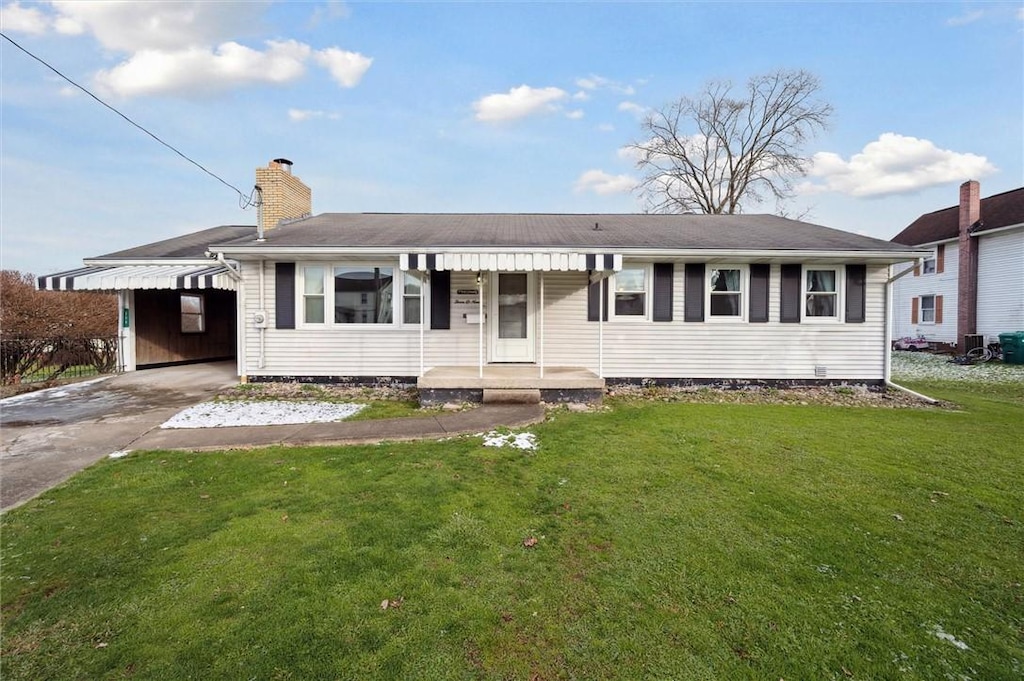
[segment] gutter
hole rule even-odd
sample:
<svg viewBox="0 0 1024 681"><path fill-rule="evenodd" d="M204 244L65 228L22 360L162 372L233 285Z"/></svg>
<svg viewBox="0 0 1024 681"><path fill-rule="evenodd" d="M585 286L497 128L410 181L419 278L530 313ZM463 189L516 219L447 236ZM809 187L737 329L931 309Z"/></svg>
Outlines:
<svg viewBox="0 0 1024 681"><path fill-rule="evenodd" d="M892 326L892 284L913 271L915 267L911 267L887 279L885 286L885 314L886 319L884 339L885 346L884 379L885 385L908 394L916 398L931 404L938 404L940 401L895 383L891 379Z"/></svg>

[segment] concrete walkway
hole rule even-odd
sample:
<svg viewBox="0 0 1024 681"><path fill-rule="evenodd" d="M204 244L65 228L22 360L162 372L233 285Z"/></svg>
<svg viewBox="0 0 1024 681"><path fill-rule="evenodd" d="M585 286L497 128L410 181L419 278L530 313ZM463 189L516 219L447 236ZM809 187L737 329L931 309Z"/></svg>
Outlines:
<svg viewBox="0 0 1024 681"><path fill-rule="evenodd" d="M437 438L463 434L485 432L500 426L519 427L542 421L545 414L543 406L533 405L485 405L463 412L438 414L430 416L343 422L266 426L254 426L184 429L152 429L125 447L132 450L157 449L213 450L271 446L336 445Z"/></svg>

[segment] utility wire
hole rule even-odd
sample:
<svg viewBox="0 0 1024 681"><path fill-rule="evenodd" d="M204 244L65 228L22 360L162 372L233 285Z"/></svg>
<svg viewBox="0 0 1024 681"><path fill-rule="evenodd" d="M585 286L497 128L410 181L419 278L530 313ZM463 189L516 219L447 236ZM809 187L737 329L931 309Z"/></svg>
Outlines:
<svg viewBox="0 0 1024 681"><path fill-rule="evenodd" d="M0 30L0 36L24 53L50 70L58 76L83 92L98 103L115 113L130 124L202 171L236 192L239 196L239 204L243 209L249 206L254 205L252 199L253 194L246 196L242 191L168 143L111 105L101 99L86 88L73 80L38 56L34 54L4 33Z"/></svg>

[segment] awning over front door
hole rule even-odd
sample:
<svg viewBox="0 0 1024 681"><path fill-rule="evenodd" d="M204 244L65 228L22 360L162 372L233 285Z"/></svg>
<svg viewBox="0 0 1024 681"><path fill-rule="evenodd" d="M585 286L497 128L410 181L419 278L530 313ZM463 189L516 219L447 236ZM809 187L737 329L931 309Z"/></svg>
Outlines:
<svg viewBox="0 0 1024 681"><path fill-rule="evenodd" d="M400 270L497 271L617 271L622 270L622 255L609 253L587 253L556 251L543 252L466 252L404 253L400 255Z"/></svg>
<svg viewBox="0 0 1024 681"><path fill-rule="evenodd" d="M218 265L181 264L183 265L170 265L90 266L38 277L39 290L113 290L168 289L174 290L207 289L237 290L237 282L226 266Z"/></svg>

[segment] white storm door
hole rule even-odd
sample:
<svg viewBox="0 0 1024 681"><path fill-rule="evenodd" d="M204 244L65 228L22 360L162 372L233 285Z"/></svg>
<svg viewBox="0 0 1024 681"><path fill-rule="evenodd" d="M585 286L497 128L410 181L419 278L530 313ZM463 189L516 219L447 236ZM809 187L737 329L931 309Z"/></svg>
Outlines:
<svg viewBox="0 0 1024 681"><path fill-rule="evenodd" d="M490 308L494 311L490 318L491 362L535 362L535 338L534 334L535 312L535 282L533 273L513 272L499 272L492 275Z"/></svg>

